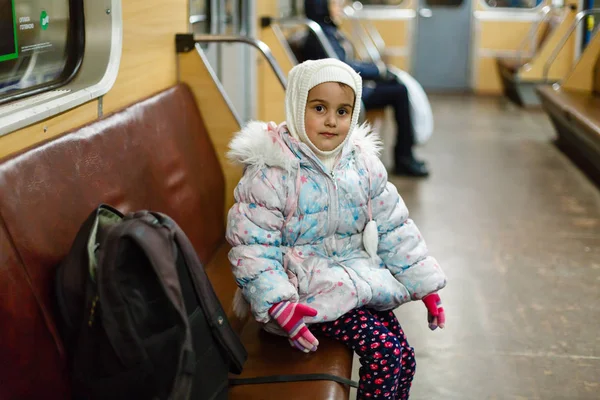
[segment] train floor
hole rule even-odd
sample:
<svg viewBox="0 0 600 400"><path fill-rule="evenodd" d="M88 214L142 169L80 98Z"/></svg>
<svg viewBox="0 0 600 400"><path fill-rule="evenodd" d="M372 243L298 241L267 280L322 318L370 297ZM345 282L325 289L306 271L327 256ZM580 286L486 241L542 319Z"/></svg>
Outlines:
<svg viewBox="0 0 600 400"><path fill-rule="evenodd" d="M410 400L455 399L541 399L600 399L600 192L552 143L554 131L543 111L523 111L499 99L462 96L432 96L436 128L430 141L416 152L429 163L432 175L426 180L392 177L429 246L430 253L437 258L448 277L448 286L440 292L447 316L447 329L430 331L427 326L425 306L420 302L413 302L399 308L396 313L416 353L417 367ZM354 378L358 379L359 361L354 359Z"/></svg>

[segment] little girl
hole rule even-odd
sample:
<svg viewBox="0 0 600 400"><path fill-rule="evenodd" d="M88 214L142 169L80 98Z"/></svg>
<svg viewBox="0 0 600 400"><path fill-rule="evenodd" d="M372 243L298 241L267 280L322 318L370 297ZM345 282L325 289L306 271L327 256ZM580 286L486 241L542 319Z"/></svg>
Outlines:
<svg viewBox="0 0 600 400"><path fill-rule="evenodd" d="M306 352L317 350L318 342L313 333L334 338L349 346L361 358L358 398L407 399L415 369L414 354L392 310L405 302L421 299L427 308L430 328L444 327L445 317L437 291L446 285L446 277L435 259L427 255L427 248L395 186L387 181L387 173L379 159L380 141L366 126L357 126L361 100L362 79L347 64L333 59L303 62L290 71L285 103L287 121L277 126L273 123L250 122L231 142L229 157L245 166L244 175L235 190L235 203L228 215L227 239L232 246L229 256L239 289L237 299L248 302L253 315L268 331L288 337L292 346Z"/></svg>

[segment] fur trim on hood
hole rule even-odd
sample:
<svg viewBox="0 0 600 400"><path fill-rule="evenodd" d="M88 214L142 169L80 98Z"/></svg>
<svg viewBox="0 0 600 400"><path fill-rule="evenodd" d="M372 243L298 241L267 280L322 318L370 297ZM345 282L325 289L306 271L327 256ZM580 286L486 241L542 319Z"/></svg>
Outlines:
<svg viewBox="0 0 600 400"><path fill-rule="evenodd" d="M260 121L251 121L245 125L241 131L237 132L229 145L230 151L226 154L231 162L261 168L266 166L277 167L290 171L298 167L298 160L281 146L285 146L282 141L278 140L276 131L268 129L268 124ZM382 143L378 133L372 132L368 122L356 127L348 144L366 156L379 156L382 149Z"/></svg>
<svg viewBox="0 0 600 400"><path fill-rule="evenodd" d="M366 121L355 129L351 142L353 147L358 149L363 155L370 157L379 157L383 148L383 143L378 133L372 130L371 126Z"/></svg>

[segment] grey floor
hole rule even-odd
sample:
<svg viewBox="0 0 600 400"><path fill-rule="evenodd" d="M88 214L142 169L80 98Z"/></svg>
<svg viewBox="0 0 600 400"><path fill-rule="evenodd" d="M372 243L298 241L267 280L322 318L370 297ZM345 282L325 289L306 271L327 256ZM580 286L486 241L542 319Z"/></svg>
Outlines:
<svg viewBox="0 0 600 400"><path fill-rule="evenodd" d="M431 332L427 328L425 307L418 301L398 308L397 314L417 357L417 369L410 400L449 399L600 399L600 193L570 161L552 145L553 130L543 111L522 111L498 99L461 96L435 96L431 98L435 116L436 129L431 141L417 151L428 162L433 175L425 180L392 177L409 207L412 217L423 233L431 253L438 259L449 278L448 285L441 293L448 320L446 330ZM354 372L357 379L358 360L354 360Z"/></svg>

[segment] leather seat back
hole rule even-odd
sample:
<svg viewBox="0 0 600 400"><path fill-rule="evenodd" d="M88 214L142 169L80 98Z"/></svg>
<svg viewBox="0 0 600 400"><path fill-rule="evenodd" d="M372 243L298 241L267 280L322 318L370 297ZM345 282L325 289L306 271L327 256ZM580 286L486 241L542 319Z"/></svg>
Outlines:
<svg viewBox="0 0 600 400"><path fill-rule="evenodd" d="M142 209L150 209L168 214L179 224L189 237L203 263L207 263L224 240L224 177L214 149L190 90L184 85L178 85L114 114L16 155L0 163L0 299L0 377L0 399L63 399L68 397L68 380L61 344L54 321L53 285L56 266L67 253L82 222L99 203L108 203L125 212Z"/></svg>

